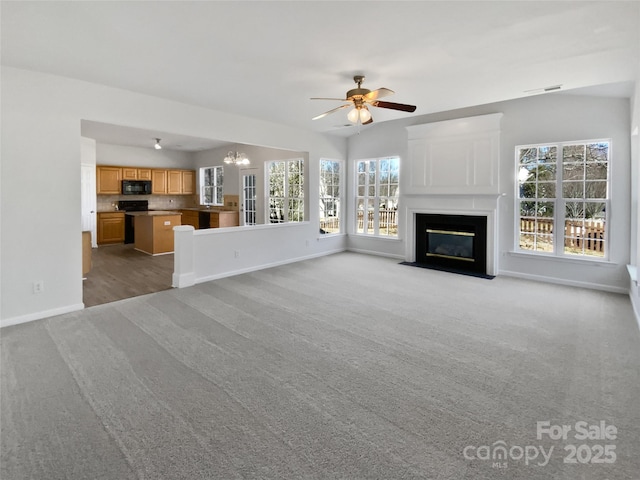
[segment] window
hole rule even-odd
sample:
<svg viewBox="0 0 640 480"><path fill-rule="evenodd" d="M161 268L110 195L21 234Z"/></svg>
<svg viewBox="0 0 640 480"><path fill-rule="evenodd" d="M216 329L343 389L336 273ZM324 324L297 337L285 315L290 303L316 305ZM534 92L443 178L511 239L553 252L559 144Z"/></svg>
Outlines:
<svg viewBox="0 0 640 480"><path fill-rule="evenodd" d="M223 205L223 166L215 166L211 167L200 168L200 183L201 187L200 196L200 203L204 205Z"/></svg>
<svg viewBox="0 0 640 480"><path fill-rule="evenodd" d="M268 178L268 186L269 196L268 200L269 210L269 223L299 222L304 221L304 163L303 159L294 159L296 160L279 161L269 162L267 166Z"/></svg>
<svg viewBox="0 0 640 480"><path fill-rule="evenodd" d="M320 164L319 206L320 233L324 234L331 233L339 233L341 230L340 217L341 219L341 176L342 162L338 161L321 159Z"/></svg>
<svg viewBox="0 0 640 480"><path fill-rule="evenodd" d="M397 237L398 233L397 218L399 191L399 157L388 157L378 159L358 161L356 165L357 184L356 189L356 233L393 237Z"/></svg>
<svg viewBox="0 0 640 480"><path fill-rule="evenodd" d="M516 148L518 193L517 222L519 226L518 250L568 256L597 257L603 258L607 257L606 243L608 238L607 215L609 204L609 181L610 141L606 140L572 142L544 145L520 146Z"/></svg>

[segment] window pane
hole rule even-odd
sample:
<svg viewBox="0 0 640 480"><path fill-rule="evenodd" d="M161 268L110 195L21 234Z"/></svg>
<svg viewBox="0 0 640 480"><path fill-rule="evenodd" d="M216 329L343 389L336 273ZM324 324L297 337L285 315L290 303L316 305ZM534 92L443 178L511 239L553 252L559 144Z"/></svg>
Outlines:
<svg viewBox="0 0 640 480"><path fill-rule="evenodd" d="M563 148L563 162L584 162L585 156L585 145L565 145Z"/></svg>
<svg viewBox="0 0 640 480"><path fill-rule="evenodd" d="M555 182L551 183L552 182L542 182L538 184L538 195L537 193L538 198L555 198L556 194L556 186Z"/></svg>
<svg viewBox="0 0 640 480"><path fill-rule="evenodd" d="M547 181L556 180L556 163L552 164L544 164L539 166L537 171L538 175L538 181Z"/></svg>
<svg viewBox="0 0 640 480"><path fill-rule="evenodd" d="M562 186L563 190L563 198L583 198L584 194L584 182L580 181L581 182L563 182Z"/></svg>
<svg viewBox="0 0 640 480"><path fill-rule="evenodd" d="M585 174L584 169L584 164L575 164L572 163L563 165L563 181L576 180L580 180L584 179Z"/></svg>
<svg viewBox="0 0 640 480"><path fill-rule="evenodd" d="M585 182L585 198L603 199L607 198L607 181L595 181L593 182Z"/></svg>
<svg viewBox="0 0 640 480"><path fill-rule="evenodd" d="M520 185L520 190L519 197L522 198L536 198L536 183L534 182L528 182Z"/></svg>
<svg viewBox="0 0 640 480"><path fill-rule="evenodd" d="M555 163L557 160L557 146L545 146L543 147L539 147L538 154L538 163Z"/></svg>
<svg viewBox="0 0 640 480"><path fill-rule="evenodd" d="M537 164L537 148L533 147L534 148L530 148L520 149L518 154L519 156L519 164Z"/></svg>
<svg viewBox="0 0 640 480"><path fill-rule="evenodd" d="M588 144L586 147L586 162L608 162L609 144L608 142L602 142L598 143Z"/></svg>
<svg viewBox="0 0 640 480"><path fill-rule="evenodd" d="M587 163L585 167L586 169L586 178L590 180L606 180L608 172L607 173L608 168L606 163Z"/></svg>

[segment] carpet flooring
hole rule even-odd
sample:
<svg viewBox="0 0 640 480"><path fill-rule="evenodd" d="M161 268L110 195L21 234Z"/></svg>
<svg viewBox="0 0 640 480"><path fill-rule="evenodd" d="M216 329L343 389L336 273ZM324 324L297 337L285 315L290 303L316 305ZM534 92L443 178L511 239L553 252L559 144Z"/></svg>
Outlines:
<svg viewBox="0 0 640 480"><path fill-rule="evenodd" d="M1 479L172 479L640 479L640 337L628 296L500 277L490 280L398 265L396 260L351 253L343 253L200 284L128 299L1 330ZM537 421L570 426L566 440L537 433ZM577 439L581 426L598 426L609 425L608 438Z"/></svg>

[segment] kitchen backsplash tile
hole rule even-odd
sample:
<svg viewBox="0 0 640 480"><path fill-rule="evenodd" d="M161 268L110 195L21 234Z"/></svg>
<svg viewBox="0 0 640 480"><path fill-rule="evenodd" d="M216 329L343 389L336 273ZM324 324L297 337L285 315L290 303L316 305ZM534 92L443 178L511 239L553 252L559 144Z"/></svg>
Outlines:
<svg viewBox="0 0 640 480"><path fill-rule="evenodd" d="M97 211L101 212L114 210L119 200L147 200L149 203L149 209L154 210L175 210L185 208L193 208L199 205L197 195L97 195Z"/></svg>

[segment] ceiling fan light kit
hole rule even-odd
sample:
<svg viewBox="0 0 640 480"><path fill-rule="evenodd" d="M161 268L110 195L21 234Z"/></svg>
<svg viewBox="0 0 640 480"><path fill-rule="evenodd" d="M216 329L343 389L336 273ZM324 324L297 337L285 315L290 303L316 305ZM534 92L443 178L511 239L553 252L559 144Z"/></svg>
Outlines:
<svg viewBox="0 0 640 480"><path fill-rule="evenodd" d="M332 98L312 98L312 100L332 100L350 102L323 113L313 118L314 121L344 108L354 107L347 115L348 120L355 124L360 123L363 125L368 124L373 122L372 115L368 108L368 105L373 107L384 108L408 112L414 112L417 106L396 103L379 101L379 98L385 97L394 94L392 90L386 88L382 88L372 91L361 86L365 78L362 74L352 77L358 88L349 90L344 99Z"/></svg>

